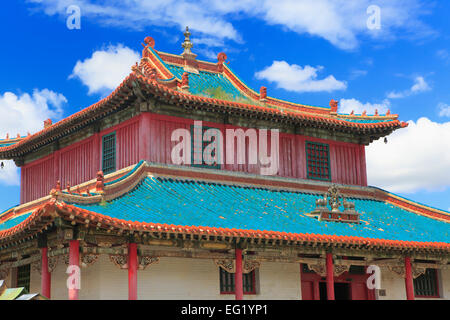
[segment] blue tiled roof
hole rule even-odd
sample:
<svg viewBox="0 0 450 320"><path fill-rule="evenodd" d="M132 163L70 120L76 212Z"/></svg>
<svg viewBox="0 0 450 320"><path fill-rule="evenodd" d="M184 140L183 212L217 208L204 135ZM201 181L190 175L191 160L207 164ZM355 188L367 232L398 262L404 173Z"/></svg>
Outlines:
<svg viewBox="0 0 450 320"><path fill-rule="evenodd" d="M360 224L353 224L319 221L304 214L315 209L315 201L320 195L299 192L283 191L227 185L194 181L188 181L146 177L135 189L120 197L102 204L87 205L73 204L78 207L123 220L152 223L170 224L184 226L198 226L286 232L290 233L353 236L376 239L450 243L449 224L444 222L412 213L384 202L364 199L354 199L356 210L362 213Z"/></svg>
<svg viewBox="0 0 450 320"><path fill-rule="evenodd" d="M21 138L7 139L9 140L4 139L0 139L0 147L5 147L16 144L17 143L20 141L22 141L20 140L26 137L19 137ZM11 141L12 140L14 141Z"/></svg>
<svg viewBox="0 0 450 320"><path fill-rule="evenodd" d="M212 88L216 88L220 87L233 98L236 99L236 98L249 99L239 91L226 77L221 74L211 72L203 71L199 71L198 75L194 73L189 73L189 90L191 94L198 95L207 95L207 90ZM165 64L171 73L175 75L179 79L181 79L183 73L185 72L183 68L175 65Z"/></svg>
<svg viewBox="0 0 450 320"><path fill-rule="evenodd" d="M28 218L32 213L33 212L30 212L8 220L3 223L0 223L0 231L9 229L19 224Z"/></svg>

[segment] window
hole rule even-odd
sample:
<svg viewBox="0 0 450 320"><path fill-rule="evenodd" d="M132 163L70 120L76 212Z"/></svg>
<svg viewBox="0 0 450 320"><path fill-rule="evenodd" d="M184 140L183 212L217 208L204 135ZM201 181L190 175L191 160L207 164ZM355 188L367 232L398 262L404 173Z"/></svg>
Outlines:
<svg viewBox="0 0 450 320"><path fill-rule="evenodd" d="M235 294L235 273L230 273L226 271L219 267L220 273L220 294ZM256 294L256 279L255 270L254 270L246 274L243 274L243 294Z"/></svg>
<svg viewBox="0 0 450 320"><path fill-rule="evenodd" d="M355 265L351 265L349 269L349 274L361 275L365 275L366 273L366 267L364 266Z"/></svg>
<svg viewBox="0 0 450 320"><path fill-rule="evenodd" d="M102 170L104 174L107 174L115 171L116 169L116 135L114 131L113 133L103 136L102 141Z"/></svg>
<svg viewBox="0 0 450 320"><path fill-rule="evenodd" d="M331 180L331 176L329 164L329 145L315 142L306 142L307 171L307 179L324 180L329 181Z"/></svg>
<svg viewBox="0 0 450 320"><path fill-rule="evenodd" d="M28 265L21 266L17 268L17 287L25 287L27 292L30 292L30 264L26 264Z"/></svg>
<svg viewBox="0 0 450 320"><path fill-rule="evenodd" d="M203 126L199 127L192 125L191 128L191 146L192 150L191 155L191 165L195 167L200 167L209 168L220 169L220 165L216 162L209 164L205 161L204 156L204 152L207 147L215 140L217 136L214 136L210 139L204 139L205 132L209 129L214 129L220 132L220 130L215 128L207 127ZM217 143L218 150L214 149L213 152L206 152L207 155L211 154L213 158L220 159L221 155L218 153L216 157L216 152L221 150L222 146L220 145L221 141Z"/></svg>
<svg viewBox="0 0 450 320"><path fill-rule="evenodd" d="M439 297L438 282L438 277L436 269L426 269L426 273L414 279L414 292L415 296L420 297Z"/></svg>

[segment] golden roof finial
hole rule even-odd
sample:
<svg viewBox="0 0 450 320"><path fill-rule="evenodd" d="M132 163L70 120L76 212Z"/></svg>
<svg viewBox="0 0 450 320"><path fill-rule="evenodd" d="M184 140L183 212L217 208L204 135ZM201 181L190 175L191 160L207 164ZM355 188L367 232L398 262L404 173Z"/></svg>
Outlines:
<svg viewBox="0 0 450 320"><path fill-rule="evenodd" d="M186 26L186 29L184 33L185 39L183 43L182 44L182 48L183 46L184 50L183 54L192 54L191 49L193 48L193 44L190 40L190 37L191 33L189 32L189 28L190 27Z"/></svg>

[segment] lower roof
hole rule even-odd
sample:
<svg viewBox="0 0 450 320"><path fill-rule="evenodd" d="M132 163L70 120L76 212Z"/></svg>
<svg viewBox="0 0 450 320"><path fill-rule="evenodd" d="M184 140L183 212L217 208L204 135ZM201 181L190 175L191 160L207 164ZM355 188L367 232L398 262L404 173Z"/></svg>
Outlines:
<svg viewBox="0 0 450 320"><path fill-rule="evenodd" d="M450 213L416 204L412 205L410 201L389 194L384 200L367 194L381 194L379 189L347 187L347 199L355 203L355 209L361 213L359 224L318 220L307 215L315 209L315 201L324 195L317 191L326 188L326 183L308 183L303 181L305 187L295 189L295 183L288 187L284 179L273 178L256 182L249 179L243 184L242 174L219 172L215 170L196 171L191 169L150 165L143 161L134 167L128 168L113 180L105 183L104 193L73 194L63 191L25 212L5 218L8 212L0 215L0 242L5 242L10 238L29 229L36 230L49 224L55 212L63 218L89 223L107 229L134 230L145 232L205 233L219 235L233 235L265 238L274 237L311 241L348 243L391 247L396 246L411 248L429 248L450 251ZM212 174L208 176L207 172L217 172L217 178ZM201 171L202 178L194 177ZM274 188L275 182L280 184Z"/></svg>
<svg viewBox="0 0 450 320"><path fill-rule="evenodd" d="M450 243L449 223L418 215L384 202L366 199L349 198L355 205L357 211L361 213L360 224L321 221L306 215L315 209L315 201L323 196L309 193L266 189L266 188L231 185L193 180L183 180L150 176L145 178L131 191L111 201L87 205L73 204L82 209L126 221L165 224L177 226L198 226L220 228L283 232L295 234L312 234L361 237L375 239L427 242L441 242Z"/></svg>

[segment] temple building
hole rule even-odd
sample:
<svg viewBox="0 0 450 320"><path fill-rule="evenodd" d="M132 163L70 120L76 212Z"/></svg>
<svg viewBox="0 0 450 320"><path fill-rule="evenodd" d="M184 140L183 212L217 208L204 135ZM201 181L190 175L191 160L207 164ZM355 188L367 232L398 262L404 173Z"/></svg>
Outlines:
<svg viewBox="0 0 450 320"><path fill-rule="evenodd" d="M334 299L370 300L377 299L450 299L450 213L415 202L367 184L365 147L375 140L383 139L395 130L407 127L395 114L339 113L337 101L331 99L328 107L309 106L276 99L263 86L256 92L231 70L225 53L219 53L215 63L198 60L187 28L180 55L158 51L153 38L145 37L141 60L130 68L130 73L110 95L94 104L56 123L47 120L40 132L0 140L0 159L13 159L21 171L20 204L0 213L0 277L8 288L23 288L51 299Z"/></svg>

